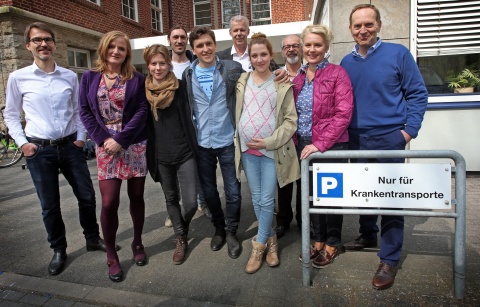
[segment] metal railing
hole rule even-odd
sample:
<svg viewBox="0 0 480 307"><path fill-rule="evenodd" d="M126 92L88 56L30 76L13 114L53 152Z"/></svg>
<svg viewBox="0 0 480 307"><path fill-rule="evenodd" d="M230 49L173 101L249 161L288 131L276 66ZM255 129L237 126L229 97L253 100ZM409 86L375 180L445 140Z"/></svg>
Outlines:
<svg viewBox="0 0 480 307"><path fill-rule="evenodd" d="M452 205L455 205L455 211L447 212L439 212L412 210L400 210L390 209L386 210L378 209L331 209L309 208L310 201L309 188L302 188L302 248L303 286L311 286L310 238L310 213L317 214L339 214L380 215L413 216L442 217L455 218L454 267L454 285L456 298L460 299L464 299L465 279L465 270L466 250L465 246L466 228L466 165L465 160L462 155L455 151L450 150L346 150L344 151L330 151L323 153L316 153L312 154L306 159L301 161L301 183L302 187L309 187L310 183L309 172L311 171L309 166L311 159L347 159L370 158L447 158L452 159L455 163L455 199L452 199Z"/></svg>

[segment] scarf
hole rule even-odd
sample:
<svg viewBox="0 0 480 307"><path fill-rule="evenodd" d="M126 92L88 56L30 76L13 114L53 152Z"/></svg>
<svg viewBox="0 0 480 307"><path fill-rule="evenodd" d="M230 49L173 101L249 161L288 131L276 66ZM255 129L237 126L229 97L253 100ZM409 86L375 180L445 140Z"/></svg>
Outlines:
<svg viewBox="0 0 480 307"><path fill-rule="evenodd" d="M147 77L146 82L146 95L147 99L151 105L152 112L154 116L155 120L159 121L156 109L164 109L170 106L173 100L175 92L179 86L179 82L172 71L169 71L164 79L160 85L154 84L151 76Z"/></svg>

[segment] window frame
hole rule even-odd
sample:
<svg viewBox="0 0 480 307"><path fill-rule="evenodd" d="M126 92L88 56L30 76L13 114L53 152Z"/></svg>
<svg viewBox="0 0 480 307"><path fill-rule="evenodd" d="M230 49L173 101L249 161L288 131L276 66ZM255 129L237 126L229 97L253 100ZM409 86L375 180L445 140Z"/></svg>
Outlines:
<svg viewBox="0 0 480 307"><path fill-rule="evenodd" d="M193 0L193 12L194 22L194 26L212 26L212 20L211 5L211 1L203 0ZM202 4L208 4L210 9L210 22L207 24L197 24L196 10L196 6L200 5L204 5Z"/></svg>
<svg viewBox="0 0 480 307"><path fill-rule="evenodd" d="M232 15L230 18L234 16L239 15L241 15L241 1L239 0L222 0L221 3L222 22L222 28L224 29L228 29L230 26L230 19L228 21L224 22L225 11L224 10L224 1L233 1L237 3L238 4L238 8L239 10L238 14Z"/></svg>
<svg viewBox="0 0 480 307"><path fill-rule="evenodd" d="M88 1L99 6L101 5L100 1L102 0L86 0Z"/></svg>
<svg viewBox="0 0 480 307"><path fill-rule="evenodd" d="M434 1L416 0L411 2L410 41L410 50L418 63L425 61L420 60L435 57L465 56L478 53L480 46L475 38L466 33L463 37L459 36L457 43L455 35L457 31L463 32L466 29L457 30L465 18L470 19L468 10L457 8L464 6L470 6L469 1L462 0L450 3L442 0ZM476 96L477 101L480 95L477 91L472 94L461 95L450 93L429 93L429 102L438 102L444 99L443 97L448 96L450 101L464 101ZM440 72L440 75L445 81L447 76ZM431 38L436 36L436 40ZM417 64L420 66L425 64Z"/></svg>
<svg viewBox="0 0 480 307"><path fill-rule="evenodd" d="M252 26L259 25L265 25L265 24L261 22L268 21L270 22L267 24L272 24L272 11L271 0L268 0L269 10L269 18L266 18L254 19L254 7L253 0L251 0L250 4L251 12L251 24Z"/></svg>
<svg viewBox="0 0 480 307"><path fill-rule="evenodd" d="M131 20L138 22L138 1L136 0L122 0L121 4L122 6L122 16ZM134 18L131 17L129 12L128 17L124 11L124 6L126 6L134 10L134 15L136 16L133 16ZM133 7L130 7L130 2L132 1L133 3ZM127 4L124 3L127 2Z"/></svg>
<svg viewBox="0 0 480 307"><path fill-rule="evenodd" d="M74 57L75 65L73 66L70 65L70 61L68 64L69 64L68 69L69 69L76 73L79 80L80 81L81 74L86 71L90 69L92 67L90 51L89 50L76 48L71 47L67 47L67 61L69 60L68 55L70 51L74 52ZM76 61L76 54L79 53L86 54L87 58L87 65L86 67L80 66L76 66L77 62Z"/></svg>
<svg viewBox="0 0 480 307"><path fill-rule="evenodd" d="M150 0L151 18L152 29L157 30L155 31L163 32L163 25L162 6L162 0ZM159 18L155 23L157 26L158 27L154 27L154 16L153 14L154 12L158 13ZM154 1L158 1L158 6L157 6L151 2Z"/></svg>

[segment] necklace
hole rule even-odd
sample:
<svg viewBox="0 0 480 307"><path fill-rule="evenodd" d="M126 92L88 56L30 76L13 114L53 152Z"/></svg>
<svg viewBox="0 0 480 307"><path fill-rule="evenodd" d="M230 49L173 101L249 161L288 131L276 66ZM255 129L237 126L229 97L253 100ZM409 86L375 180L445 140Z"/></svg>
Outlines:
<svg viewBox="0 0 480 307"><path fill-rule="evenodd" d="M116 76L111 77L107 74L104 74L105 77L110 80L115 80L119 75L120 74L114 75Z"/></svg>

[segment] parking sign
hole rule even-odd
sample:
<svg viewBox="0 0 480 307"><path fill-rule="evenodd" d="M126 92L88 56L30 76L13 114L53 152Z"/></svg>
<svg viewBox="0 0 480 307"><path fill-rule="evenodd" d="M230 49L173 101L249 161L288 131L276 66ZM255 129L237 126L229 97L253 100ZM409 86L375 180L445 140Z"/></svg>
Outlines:
<svg viewBox="0 0 480 307"><path fill-rule="evenodd" d="M451 209L451 164L412 164L394 163L382 164L376 163L362 164L354 163L350 164L320 163L313 163L313 206L367 207L388 208L444 209Z"/></svg>

